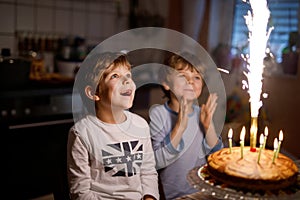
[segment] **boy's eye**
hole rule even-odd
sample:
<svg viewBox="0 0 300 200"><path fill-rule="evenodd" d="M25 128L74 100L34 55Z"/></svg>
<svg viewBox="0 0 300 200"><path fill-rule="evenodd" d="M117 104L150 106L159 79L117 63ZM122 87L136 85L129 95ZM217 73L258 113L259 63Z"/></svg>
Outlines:
<svg viewBox="0 0 300 200"><path fill-rule="evenodd" d="M119 75L117 74L112 74L111 77L111 79L114 79L119 77Z"/></svg>
<svg viewBox="0 0 300 200"><path fill-rule="evenodd" d="M131 78L131 74L126 74L127 79L128 78Z"/></svg>

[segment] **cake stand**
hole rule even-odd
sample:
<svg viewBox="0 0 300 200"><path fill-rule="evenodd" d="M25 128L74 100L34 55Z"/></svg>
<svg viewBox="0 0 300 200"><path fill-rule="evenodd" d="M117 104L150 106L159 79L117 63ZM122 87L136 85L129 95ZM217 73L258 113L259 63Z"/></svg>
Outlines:
<svg viewBox="0 0 300 200"><path fill-rule="evenodd" d="M208 174L206 169L207 165L205 165L200 167L196 167L190 171L187 178L189 183L195 188L205 195L215 199L243 200L289 200L300 199L300 160L294 161L298 167L299 171L298 173L297 182L294 186L289 188L285 190L274 191L272 192L256 193L248 191L243 191L233 188L226 186L223 184L219 183L215 180Z"/></svg>

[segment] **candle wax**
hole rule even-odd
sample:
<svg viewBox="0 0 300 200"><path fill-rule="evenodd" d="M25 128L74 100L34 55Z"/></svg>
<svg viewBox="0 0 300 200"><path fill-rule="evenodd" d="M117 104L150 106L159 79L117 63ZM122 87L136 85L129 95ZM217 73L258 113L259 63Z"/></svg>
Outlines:
<svg viewBox="0 0 300 200"><path fill-rule="evenodd" d="M267 138L267 136L264 137L263 149L265 149Z"/></svg>
<svg viewBox="0 0 300 200"><path fill-rule="evenodd" d="M276 153L276 158L277 158L280 150L281 142L280 140L278 143L278 147Z"/></svg>
<svg viewBox="0 0 300 200"><path fill-rule="evenodd" d="M242 141L244 140L240 141L241 153L241 158L243 158L243 153L244 145L244 141Z"/></svg>
<svg viewBox="0 0 300 200"><path fill-rule="evenodd" d="M260 145L259 153L258 158L257 164L258 163L259 163L261 155L263 145Z"/></svg>

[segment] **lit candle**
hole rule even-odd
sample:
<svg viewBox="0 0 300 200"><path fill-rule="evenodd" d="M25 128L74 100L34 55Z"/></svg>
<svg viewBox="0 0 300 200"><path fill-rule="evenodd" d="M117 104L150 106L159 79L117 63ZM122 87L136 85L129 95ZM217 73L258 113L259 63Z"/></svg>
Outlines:
<svg viewBox="0 0 300 200"><path fill-rule="evenodd" d="M274 151L272 163L275 163L275 160L278 146L278 141L276 137L274 140Z"/></svg>
<svg viewBox="0 0 300 200"><path fill-rule="evenodd" d="M284 131L280 130L279 137L278 148L276 154L276 158L277 158L280 151L280 147L283 139L283 132Z"/></svg>
<svg viewBox="0 0 300 200"><path fill-rule="evenodd" d="M265 127L264 132L264 138L263 149L265 149L267 139L268 133L268 127Z"/></svg>
<svg viewBox="0 0 300 200"><path fill-rule="evenodd" d="M245 134L246 130L244 125L243 127L240 135L240 140L241 154L241 158L243 158L244 143Z"/></svg>
<svg viewBox="0 0 300 200"><path fill-rule="evenodd" d="M258 157L258 161L257 161L259 164L260 159L263 146L264 142L264 138L265 138L263 134L260 135L260 141L259 139L260 145L259 153Z"/></svg>
<svg viewBox="0 0 300 200"><path fill-rule="evenodd" d="M232 152L232 141L233 131L231 127L228 132L229 144L229 150L231 154Z"/></svg>

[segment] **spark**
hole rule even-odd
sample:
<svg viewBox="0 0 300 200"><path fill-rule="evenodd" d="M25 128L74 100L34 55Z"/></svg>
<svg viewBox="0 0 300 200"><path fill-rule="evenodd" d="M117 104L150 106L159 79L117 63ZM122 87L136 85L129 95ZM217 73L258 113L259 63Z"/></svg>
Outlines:
<svg viewBox="0 0 300 200"><path fill-rule="evenodd" d="M248 82L248 91L250 98L250 107L251 117L258 117L260 107L262 106L261 96L262 90L262 84L264 65L264 59L266 55L266 48L268 39L271 32L274 29L270 27L268 31L267 28L270 12L267 6L267 2L262 0L249 0L253 12L249 11L245 17L245 21L249 31L249 47L250 51L249 55L244 56L247 60L247 67L248 71L246 75Z"/></svg>
<svg viewBox="0 0 300 200"><path fill-rule="evenodd" d="M261 97L262 91L262 84L264 65L264 59L266 56L266 48L268 39L272 29L267 30L268 20L269 20L270 12L267 6L266 0L249 0L252 10L253 11L248 10L247 16L244 16L246 25L247 25L249 32L249 55L243 56L246 60L247 66L247 70L245 73L246 78L247 76L248 84L243 83L243 87L248 89L249 96L251 121L250 132L250 151L255 152L256 150L256 145L258 125L258 120L259 110L262 105Z"/></svg>
<svg viewBox="0 0 300 200"><path fill-rule="evenodd" d="M219 68L216 69L224 73L229 74L229 71L225 69Z"/></svg>
<svg viewBox="0 0 300 200"><path fill-rule="evenodd" d="M267 93L263 93L262 96L264 98L268 98L268 94Z"/></svg>

